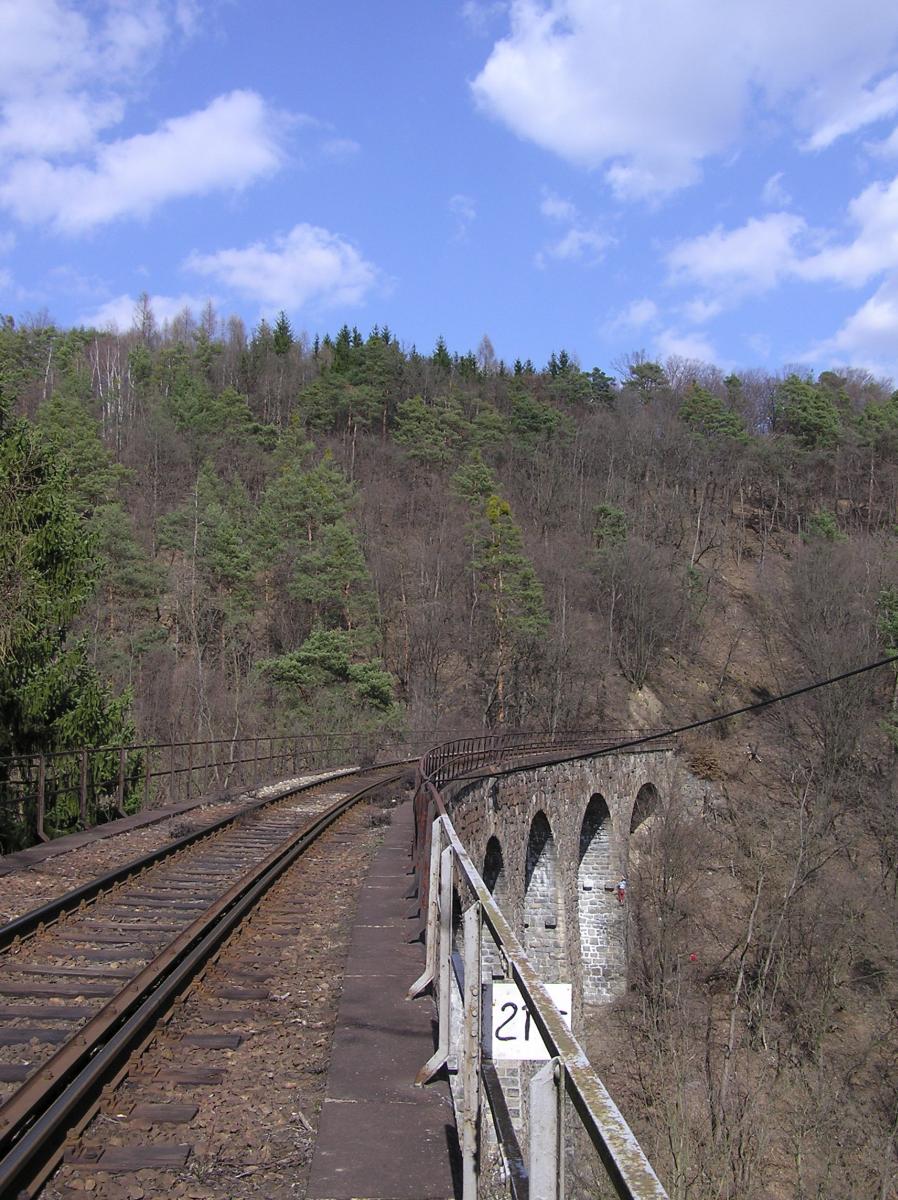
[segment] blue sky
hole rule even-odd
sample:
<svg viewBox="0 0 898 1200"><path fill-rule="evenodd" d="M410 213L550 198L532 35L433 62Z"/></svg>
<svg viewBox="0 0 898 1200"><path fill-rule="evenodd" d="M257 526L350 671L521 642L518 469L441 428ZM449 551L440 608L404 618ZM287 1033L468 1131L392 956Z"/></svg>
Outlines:
<svg viewBox="0 0 898 1200"><path fill-rule="evenodd" d="M712 361L727 368L848 365L898 377L898 7L893 0L752 0L751 4L713 0L466 0L329 0L328 4L234 0L0 0L0 310L19 317L46 309L58 323L130 326L136 296L147 291L160 321L211 299L222 317L236 312L250 325L285 308L297 332L388 323L406 344L429 350L440 333L454 350L474 349L486 333L502 358L531 357L538 366L563 345L589 367L609 368L631 350Z"/></svg>

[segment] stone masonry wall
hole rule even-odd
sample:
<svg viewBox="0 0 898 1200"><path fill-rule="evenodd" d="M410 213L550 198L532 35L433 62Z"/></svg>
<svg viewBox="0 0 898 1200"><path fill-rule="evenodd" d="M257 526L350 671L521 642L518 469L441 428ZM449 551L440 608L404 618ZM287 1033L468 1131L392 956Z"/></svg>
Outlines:
<svg viewBox="0 0 898 1200"><path fill-rule="evenodd" d="M495 837L501 850L500 905L547 982L569 981L573 984L575 1032L582 1018L582 1005L610 999L625 988L626 904L618 904L614 888L627 874L629 834L634 804L641 788L650 783L662 797L676 787L690 796L698 783L679 767L671 750L623 753L522 770L495 779L449 785L446 790L451 816L459 835L479 870L483 868L488 840Z"/></svg>
<svg viewBox="0 0 898 1200"><path fill-rule="evenodd" d="M612 854L610 813L605 799L597 794L590 799L581 827L576 889L576 901L579 923L579 952L583 975L583 1001L589 1004L613 998L615 984L624 975L623 947L620 936L621 906L618 901L616 890L612 890L615 863Z"/></svg>

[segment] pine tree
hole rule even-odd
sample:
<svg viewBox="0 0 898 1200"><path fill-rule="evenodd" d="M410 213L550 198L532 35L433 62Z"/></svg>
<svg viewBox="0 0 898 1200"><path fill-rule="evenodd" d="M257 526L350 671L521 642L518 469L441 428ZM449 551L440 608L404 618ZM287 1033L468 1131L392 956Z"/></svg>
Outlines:
<svg viewBox="0 0 898 1200"><path fill-rule="evenodd" d="M84 642L71 636L71 625L93 591L99 567L95 542L73 498L72 481L65 463L26 421L13 418L5 401L0 397L0 544L0 758L91 744L113 744L130 740L134 729L128 715L130 695L114 696L89 663ZM31 831L9 821L0 830L2 850L29 840ZM0 801L4 791L4 777L0 766Z"/></svg>
<svg viewBox="0 0 898 1200"><path fill-rule="evenodd" d="M291 325L285 311L281 310L278 314L274 328L272 342L275 354L282 357L288 354L295 340Z"/></svg>
<svg viewBox="0 0 898 1200"><path fill-rule="evenodd" d="M451 371L452 363L444 338L441 334L437 340L432 357L435 366L444 371L448 374Z"/></svg>
<svg viewBox="0 0 898 1200"><path fill-rule="evenodd" d="M777 389L775 396L777 428L794 436L801 446L807 449L826 449L834 447L838 442L841 430L841 423L838 409L830 396L809 382L792 373Z"/></svg>
<svg viewBox="0 0 898 1200"><path fill-rule="evenodd" d="M445 466L451 461L461 446L469 431L469 425L457 401L447 397L439 397L429 406L419 394L400 403L398 407L398 417L394 435L397 443L401 445L412 460L431 466Z"/></svg>
<svg viewBox="0 0 898 1200"><path fill-rule="evenodd" d="M495 494L487 498L482 510L481 539L475 555L475 565L480 574L480 589L488 596L495 637L495 690L496 716L499 726L506 724L509 702L509 678L516 667L534 651L549 624L544 602L543 591L532 565L524 553L521 530L515 522L508 502Z"/></svg>
<svg viewBox="0 0 898 1200"><path fill-rule="evenodd" d="M743 421L737 412L727 406L709 391L693 382L680 408L679 416L696 434L708 439L730 438L736 441L746 442L748 438Z"/></svg>

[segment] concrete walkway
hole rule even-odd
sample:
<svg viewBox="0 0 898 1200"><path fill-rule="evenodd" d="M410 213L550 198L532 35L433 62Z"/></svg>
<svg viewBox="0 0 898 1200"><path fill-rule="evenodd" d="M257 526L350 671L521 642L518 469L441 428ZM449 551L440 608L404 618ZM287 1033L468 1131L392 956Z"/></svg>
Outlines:
<svg viewBox="0 0 898 1200"><path fill-rule="evenodd" d="M454 1200L453 1164L458 1162L456 1132L447 1083L440 1081L421 1089L414 1087L415 1074L433 1053L435 1012L428 995L411 1002L404 999L410 985L423 969L424 957L414 901L407 898L413 887L409 853L413 832L411 802L404 803L397 810L362 888L347 966L307 1197L311 1200Z"/></svg>

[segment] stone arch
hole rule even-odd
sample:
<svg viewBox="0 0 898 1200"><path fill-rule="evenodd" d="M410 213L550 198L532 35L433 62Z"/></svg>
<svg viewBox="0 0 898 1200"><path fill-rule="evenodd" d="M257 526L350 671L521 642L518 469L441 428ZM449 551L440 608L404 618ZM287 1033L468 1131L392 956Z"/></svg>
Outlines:
<svg viewBox="0 0 898 1200"><path fill-rule="evenodd" d="M634 802L629 831L631 835L654 813L658 804L658 792L654 784L647 782L640 787Z"/></svg>
<svg viewBox="0 0 898 1200"><path fill-rule="evenodd" d="M614 891L605 889L617 883L612 855L611 822L608 804L600 793L594 793L587 806L580 826L577 878L577 901L584 1002L595 1003L610 998L613 993L612 981L616 973L615 936L615 923L619 920L617 899Z"/></svg>
<svg viewBox="0 0 898 1200"><path fill-rule="evenodd" d="M563 910L559 882L556 845L548 819L543 811L538 811L531 824L528 839L525 864L524 931L525 948L546 982L556 982L564 977L564 933Z"/></svg>

